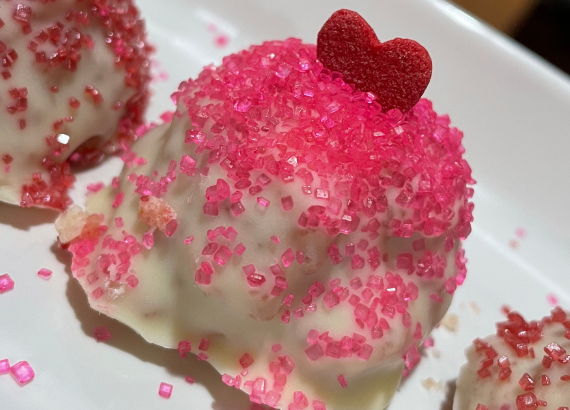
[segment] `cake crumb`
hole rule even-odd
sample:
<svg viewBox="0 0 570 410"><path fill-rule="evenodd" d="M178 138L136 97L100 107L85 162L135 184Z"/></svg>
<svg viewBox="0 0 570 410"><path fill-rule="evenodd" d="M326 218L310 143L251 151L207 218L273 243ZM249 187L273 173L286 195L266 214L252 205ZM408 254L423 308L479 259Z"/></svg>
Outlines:
<svg viewBox="0 0 570 410"><path fill-rule="evenodd" d="M441 323L444 327L450 331L454 332L457 330L458 326L458 317L456 314L450 313L443 318Z"/></svg>
<svg viewBox="0 0 570 410"><path fill-rule="evenodd" d="M481 309L479 305L474 301L471 301L469 305L474 312L478 314L481 312Z"/></svg>
<svg viewBox="0 0 570 410"><path fill-rule="evenodd" d="M441 380L437 381L430 377L426 379L422 380L421 384L426 390L443 391L443 383Z"/></svg>

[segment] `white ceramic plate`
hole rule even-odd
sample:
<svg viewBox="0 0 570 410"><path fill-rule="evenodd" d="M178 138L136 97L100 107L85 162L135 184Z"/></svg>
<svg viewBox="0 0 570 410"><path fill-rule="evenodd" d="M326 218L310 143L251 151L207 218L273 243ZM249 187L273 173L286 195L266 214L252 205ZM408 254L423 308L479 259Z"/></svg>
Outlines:
<svg viewBox="0 0 570 410"><path fill-rule="evenodd" d="M458 291L451 311L460 318L455 333L443 327L435 331L436 345L402 387L389 409L445 409L445 392L422 387L421 381L430 377L445 384L454 379L463 360L463 349L476 337L493 332L502 305L507 303L533 318L542 317L551 307L548 298L556 297L561 305L570 309L570 192L568 188L570 140L570 84L568 78L449 4L438 0L311 1L219 0L139 0L140 6L147 18L150 37L158 47L156 71L169 73L155 84L156 93L151 112L153 118L171 106L168 96L180 81L197 74L203 65L219 61L223 55L263 40L296 36L313 43L320 26L334 10L348 6L363 14L383 41L397 36L417 39L430 51L434 64L434 76L425 96L434 100L437 111L449 113L455 125L464 130L468 157L479 182L476 193L476 223L467 244L469 275L466 284ZM247 397L225 386L212 368L193 359L179 360L178 353L147 344L131 330L88 309L86 298L65 267L69 256L55 248L54 212L0 206L0 274L7 272L17 281L13 291L0 295L0 360L7 357L11 363L26 359L37 373L34 382L20 388L9 375L0 376L0 408L11 410L54 410L182 409L247 410L249 406ZM101 168L81 174L75 197L81 203L87 182L109 180L121 167L120 161L110 160ZM112 340L98 344L92 336L95 326L108 326ZM161 381L175 385L170 401L159 397L158 388ZM35 273L44 266L55 271L50 281L41 280ZM523 240L515 234L520 226L528 232ZM183 381L186 374L196 378L194 386ZM216 44L230 39L223 48Z"/></svg>

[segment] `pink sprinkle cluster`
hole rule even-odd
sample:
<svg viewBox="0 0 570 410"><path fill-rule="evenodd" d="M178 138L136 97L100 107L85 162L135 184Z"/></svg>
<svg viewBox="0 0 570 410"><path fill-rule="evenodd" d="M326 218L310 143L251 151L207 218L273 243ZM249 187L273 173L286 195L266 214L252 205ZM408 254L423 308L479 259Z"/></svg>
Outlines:
<svg viewBox="0 0 570 410"><path fill-rule="evenodd" d="M451 126L448 116L437 116L428 100L422 100L404 116L396 110L383 114L373 95L356 91L343 81L341 73L331 73L316 60L315 46L303 44L297 38L283 41L268 42L225 58L222 66L206 68L196 80L184 81L173 95L174 100L185 104L194 128L188 131L186 141L195 148L196 153L207 152L209 164L217 164L227 172L227 185L246 194L254 195L262 191L265 186L279 180L284 182L301 181L304 195L313 195L324 203L310 208L300 215L299 225L310 228L323 227L329 235L345 234L356 231L360 226L361 214L372 220L363 228L374 235L380 227L377 218L384 218L389 206L401 208L406 219L393 216L389 222L393 236L410 237L415 231L430 236L440 235L450 229L452 219L459 218L451 236L463 238L469 234L473 206L468 201L474 191L466 185L473 183L470 167L463 158L462 133ZM216 215L217 203L225 197L208 198L203 212L208 215ZM232 205L235 216L243 212L243 204L239 200ZM387 190L395 191L395 201L389 204ZM262 180L253 176L260 173L264 176ZM262 206L270 206L261 198ZM206 96L212 103L204 104Z"/></svg>
<svg viewBox="0 0 570 410"><path fill-rule="evenodd" d="M173 387L172 385L164 382L161 382L159 388L159 395L164 398L168 399L170 398L172 393Z"/></svg>
<svg viewBox="0 0 570 410"><path fill-rule="evenodd" d="M111 234L104 235L109 228L103 224L104 218L102 214L91 214L87 218L80 237L73 240L68 248L73 255L71 268L75 277L85 281L85 285L92 289L89 296L95 300L101 298L105 293L105 283L110 280L127 285L131 289L137 287L139 280L130 270L132 257L140 253L143 249L144 239L142 244L132 235L122 230L120 239L114 239ZM89 272L87 268L91 262L90 256L101 241L102 248L98 256L96 270Z"/></svg>
<svg viewBox="0 0 570 410"><path fill-rule="evenodd" d="M349 358L354 355L363 360L369 360L374 348L370 344L366 343L367 339L365 336L355 333L350 336L344 336L339 340L335 340L330 336L328 330L320 334L314 329L309 332L307 339L309 345L305 350L307 357L312 361L318 360L325 356L335 359Z"/></svg>

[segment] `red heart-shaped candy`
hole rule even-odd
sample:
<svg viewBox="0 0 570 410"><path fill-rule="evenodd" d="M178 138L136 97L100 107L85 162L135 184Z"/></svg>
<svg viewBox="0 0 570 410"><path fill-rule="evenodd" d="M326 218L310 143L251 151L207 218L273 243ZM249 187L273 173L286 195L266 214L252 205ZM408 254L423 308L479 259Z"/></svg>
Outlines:
<svg viewBox="0 0 570 410"><path fill-rule="evenodd" d="M382 43L378 39L372 27L356 12L343 9L335 12L326 22L318 33L317 44L317 57L327 69L342 73L345 82L355 84L357 90L376 94L384 112L396 108L404 112L410 109L418 102L430 81L432 70L432 63L428 51L418 43L412 40L398 38Z"/></svg>

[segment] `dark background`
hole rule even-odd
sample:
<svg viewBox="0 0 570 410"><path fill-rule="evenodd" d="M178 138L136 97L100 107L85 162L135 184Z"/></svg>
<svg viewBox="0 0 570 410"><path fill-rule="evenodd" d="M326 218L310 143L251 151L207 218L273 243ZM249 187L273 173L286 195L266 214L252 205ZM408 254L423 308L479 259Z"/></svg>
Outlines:
<svg viewBox="0 0 570 410"><path fill-rule="evenodd" d="M570 75L570 0L452 0L458 5L511 37Z"/></svg>

